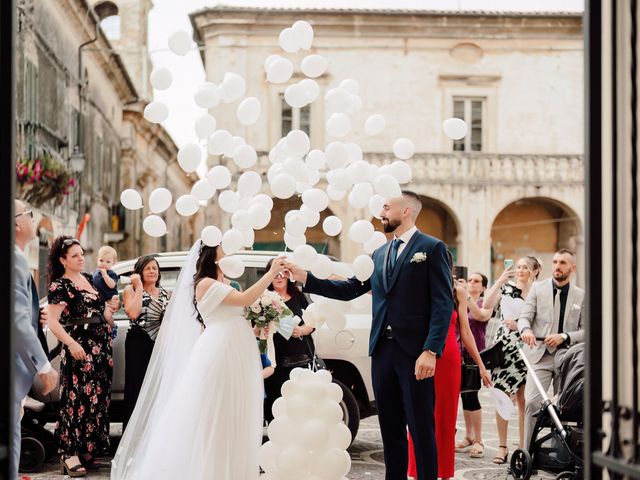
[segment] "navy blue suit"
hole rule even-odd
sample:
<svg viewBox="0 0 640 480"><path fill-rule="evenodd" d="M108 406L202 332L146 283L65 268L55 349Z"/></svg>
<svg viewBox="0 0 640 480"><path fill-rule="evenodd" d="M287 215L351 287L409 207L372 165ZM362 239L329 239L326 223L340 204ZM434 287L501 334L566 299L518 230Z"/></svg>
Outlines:
<svg viewBox="0 0 640 480"><path fill-rule="evenodd" d="M433 377L418 382L415 377L415 361L424 350L432 350L439 356L442 352L454 306L452 293L451 272L446 246L442 241L416 231L399 256L393 271L389 271L388 257L391 250L391 241L378 249L372 255L375 267L372 277L367 282L361 282L354 277L344 281L319 280L309 273L304 287L304 291L340 300L349 300L372 291L372 322L369 350L372 360L372 380L378 411L383 444L386 469L386 480L406 480L408 458L406 428L408 424L414 443L419 480L436 480L438 473L433 411L435 400ZM394 333L391 339L383 334L388 325ZM424 255L424 261L415 261Z"/></svg>

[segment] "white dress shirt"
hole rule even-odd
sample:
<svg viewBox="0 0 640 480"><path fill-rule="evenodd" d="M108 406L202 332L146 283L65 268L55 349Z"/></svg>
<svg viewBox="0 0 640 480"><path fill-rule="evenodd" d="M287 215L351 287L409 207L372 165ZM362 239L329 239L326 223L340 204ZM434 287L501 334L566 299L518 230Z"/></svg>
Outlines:
<svg viewBox="0 0 640 480"><path fill-rule="evenodd" d="M394 235L394 239L398 238L403 241L402 242L398 247L396 259L397 260L408 243L414 234L417 230L417 228L415 225L409 229L405 232L399 237L398 237Z"/></svg>

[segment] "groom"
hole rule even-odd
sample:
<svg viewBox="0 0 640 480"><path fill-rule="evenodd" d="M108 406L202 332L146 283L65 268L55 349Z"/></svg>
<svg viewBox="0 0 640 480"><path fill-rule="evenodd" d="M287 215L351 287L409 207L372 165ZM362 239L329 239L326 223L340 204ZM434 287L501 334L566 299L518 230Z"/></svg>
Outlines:
<svg viewBox="0 0 640 480"><path fill-rule="evenodd" d="M438 476L437 455L434 425L434 376L437 358L441 355L454 307L451 280L452 276L445 243L418 231L414 224L422 206L420 198L413 192L403 191L401 197L386 200L380 215L386 233L394 232L394 239L376 250L372 256L375 266L374 272L369 280L361 282L354 277L344 281L320 280L295 265L288 265L295 279L304 284L304 291L340 300L350 300L371 291L373 316L368 355L372 356L372 379L384 449L386 480L406 480L408 458L406 425L414 441L418 480L436 480Z"/></svg>

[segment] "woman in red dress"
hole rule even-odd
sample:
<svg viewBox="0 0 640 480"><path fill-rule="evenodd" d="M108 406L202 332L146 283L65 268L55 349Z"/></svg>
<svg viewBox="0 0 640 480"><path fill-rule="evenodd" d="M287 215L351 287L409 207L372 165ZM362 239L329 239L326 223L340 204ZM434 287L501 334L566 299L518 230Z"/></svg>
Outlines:
<svg viewBox="0 0 640 480"><path fill-rule="evenodd" d="M434 412L436 441L438 452L438 478L447 479L454 477L455 457L455 437L458 408L458 399L460 395L461 369L461 355L457 332L458 318L460 325L460 338L466 349L479 367L482 380L485 386L491 386L491 378L481 359L472 333L469 324L467 313L467 293L464 287L455 280L455 293L454 298L456 306L452 315L448 334L442 356L437 361L434 381L435 385L436 399ZM409 449L409 463L407 476L417 478L416 464L412 439L408 433Z"/></svg>

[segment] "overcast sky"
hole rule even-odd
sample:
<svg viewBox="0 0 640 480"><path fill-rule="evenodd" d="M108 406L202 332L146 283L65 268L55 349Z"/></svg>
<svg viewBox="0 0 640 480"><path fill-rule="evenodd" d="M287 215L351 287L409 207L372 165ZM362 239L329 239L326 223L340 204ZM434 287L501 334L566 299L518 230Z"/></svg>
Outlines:
<svg viewBox="0 0 640 480"><path fill-rule="evenodd" d="M170 52L167 47L167 36L174 31L182 29L191 32L192 30L188 16L190 12L219 4L241 6L297 7L376 8L447 10L534 11L563 11L582 12L584 7L584 0L314 0L228 0L219 2L214 0L154 0L154 6L150 13L149 22L149 50L154 66L165 66L173 72L174 82L170 89L160 92L156 92L155 99L165 102L169 107L170 115L164 125L179 146L196 140L192 122L202 110L194 104L192 96L195 89L204 79L205 75L200 56L195 49L184 57L179 57Z"/></svg>

